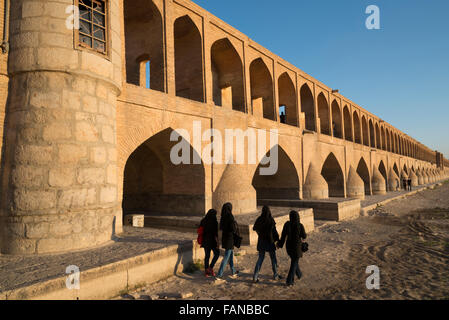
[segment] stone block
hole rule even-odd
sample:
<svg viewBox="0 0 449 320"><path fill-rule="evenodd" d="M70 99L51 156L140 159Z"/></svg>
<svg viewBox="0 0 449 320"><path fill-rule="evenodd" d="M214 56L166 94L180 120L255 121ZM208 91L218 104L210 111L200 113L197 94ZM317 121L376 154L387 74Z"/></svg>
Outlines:
<svg viewBox="0 0 449 320"><path fill-rule="evenodd" d="M130 214L125 216L125 224L126 226L130 226L142 228L144 227L144 215L142 214Z"/></svg>

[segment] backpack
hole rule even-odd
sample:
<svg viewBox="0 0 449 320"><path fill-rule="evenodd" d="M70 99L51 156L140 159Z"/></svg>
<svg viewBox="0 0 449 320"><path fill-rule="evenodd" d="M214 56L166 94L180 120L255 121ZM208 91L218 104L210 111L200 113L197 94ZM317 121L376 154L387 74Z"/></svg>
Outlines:
<svg viewBox="0 0 449 320"><path fill-rule="evenodd" d="M197 241L200 246L204 245L203 244L203 238L204 228L205 227L201 226L197 229L198 238L197 236Z"/></svg>

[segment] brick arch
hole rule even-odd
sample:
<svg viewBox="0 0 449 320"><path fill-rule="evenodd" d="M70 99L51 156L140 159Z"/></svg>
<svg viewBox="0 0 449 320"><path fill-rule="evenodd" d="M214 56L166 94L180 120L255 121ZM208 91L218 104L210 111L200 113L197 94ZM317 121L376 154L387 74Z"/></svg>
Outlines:
<svg viewBox="0 0 449 320"><path fill-rule="evenodd" d="M231 105L233 110L244 112L246 108L245 107L244 73L243 66L242 57L229 39L225 37L215 41L211 46L210 51L213 88L213 100L216 106L224 106Z"/></svg>
<svg viewBox="0 0 449 320"><path fill-rule="evenodd" d="M344 197L345 193L345 180L343 171L339 161L332 151L327 157L324 162L321 168L321 174L327 182L329 190L329 197Z"/></svg>
<svg viewBox="0 0 449 320"><path fill-rule="evenodd" d="M331 127L329 121L330 121L329 116L329 104L327 99L323 92L320 92L317 99L318 109L318 116L320 120L320 131L322 134L331 135L331 131L330 133Z"/></svg>
<svg viewBox="0 0 449 320"><path fill-rule="evenodd" d="M203 54L203 43L202 36L200 31L189 15L185 15L176 19L173 24L174 32L174 44L175 66L175 81L176 95L185 98L200 102L204 102L204 85L203 81L204 77Z"/></svg>
<svg viewBox="0 0 449 320"><path fill-rule="evenodd" d="M369 162L367 162L364 156L361 156L361 157L355 167L357 173L363 181L364 183L365 194L367 195L371 195L371 176Z"/></svg>
<svg viewBox="0 0 449 320"><path fill-rule="evenodd" d="M333 136L342 139L343 137L342 113L340 107L340 106L336 99L335 98L332 102L331 107L332 118L332 122L331 126L333 131Z"/></svg>
<svg viewBox="0 0 449 320"><path fill-rule="evenodd" d="M133 151L127 159L123 169L122 206L123 214L138 212L164 214L174 214L201 215L205 213L205 188L206 184L205 169L200 156L187 141L178 135L178 140L170 141L175 130L169 127L155 134L147 139ZM181 140L186 146L181 152L189 152L188 163L174 163L171 154L173 149L180 145ZM200 162L195 164L195 156Z"/></svg>
<svg viewBox="0 0 449 320"><path fill-rule="evenodd" d="M315 107L314 98L312 92L312 91L307 83L304 83L301 87L300 92L301 110L305 115L305 126L307 130L313 131L317 131L316 129L315 118L316 120L315 111Z"/></svg>
<svg viewBox="0 0 449 320"><path fill-rule="evenodd" d="M279 145L274 146L267 154L273 155L273 148L277 148L278 158L278 167L276 173L273 175L260 175L260 169L269 165L259 164L253 174L252 185L256 191L258 199L267 199L271 198L286 199L299 199L300 181L298 172L299 172L291 158L288 154L286 150Z"/></svg>
<svg viewBox="0 0 449 320"><path fill-rule="evenodd" d="M296 87L288 72L283 72L278 78L279 105L285 107L285 123L294 126L298 126L297 105L297 100Z"/></svg>

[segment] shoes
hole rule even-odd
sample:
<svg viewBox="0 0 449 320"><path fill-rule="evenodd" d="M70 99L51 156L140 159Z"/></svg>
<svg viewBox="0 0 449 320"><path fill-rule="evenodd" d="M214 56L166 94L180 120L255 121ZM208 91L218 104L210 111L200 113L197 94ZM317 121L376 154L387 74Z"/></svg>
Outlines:
<svg viewBox="0 0 449 320"><path fill-rule="evenodd" d="M211 268L209 268L209 274L214 277L216 276L214 270Z"/></svg>
<svg viewBox="0 0 449 320"><path fill-rule="evenodd" d="M284 278L280 275L275 275L274 277L273 275L273 280L281 280Z"/></svg>
<svg viewBox="0 0 449 320"><path fill-rule="evenodd" d="M208 277L212 274L210 274L210 269L209 268L205 270L205 277Z"/></svg>
<svg viewBox="0 0 449 320"><path fill-rule="evenodd" d="M215 279L214 283L216 284L220 284L226 282L226 280L220 277L216 276Z"/></svg>
<svg viewBox="0 0 449 320"><path fill-rule="evenodd" d="M286 285L287 287L292 286L295 284L293 283L286 283Z"/></svg>
<svg viewBox="0 0 449 320"><path fill-rule="evenodd" d="M253 283L259 283L259 279L253 279Z"/></svg>
<svg viewBox="0 0 449 320"><path fill-rule="evenodd" d="M230 276L230 278L235 279L238 277L239 271L236 271L235 273Z"/></svg>

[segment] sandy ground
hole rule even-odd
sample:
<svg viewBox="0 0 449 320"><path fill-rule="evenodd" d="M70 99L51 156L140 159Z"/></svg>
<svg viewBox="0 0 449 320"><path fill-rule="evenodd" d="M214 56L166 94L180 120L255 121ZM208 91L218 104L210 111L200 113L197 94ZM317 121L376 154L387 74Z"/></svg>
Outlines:
<svg viewBox="0 0 449 320"><path fill-rule="evenodd" d="M206 278L201 271L189 274L184 273L145 287L117 299L175 299L182 294L187 294L188 299L249 299L397 299L449 299L449 182L435 189L423 191L406 199L394 201L369 212L368 215L351 221L336 223L316 222L316 231L310 234L307 240L310 249L299 262L304 276L291 287L285 287L285 277L288 271L289 261L284 248L277 251L280 274L284 276L284 280L272 281L272 276L270 259L266 256L258 285L252 282L252 274L257 258L255 248L246 247L241 249L242 255L238 256L235 263L241 275L236 279L229 278L229 266L224 275L226 283L216 284L212 278ZM366 268L370 265L377 265L380 271L380 290L370 290L366 289ZM216 272L222 259L220 258L215 268Z"/></svg>

